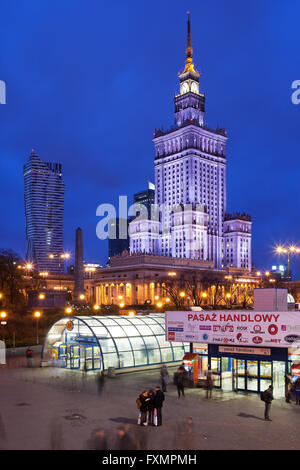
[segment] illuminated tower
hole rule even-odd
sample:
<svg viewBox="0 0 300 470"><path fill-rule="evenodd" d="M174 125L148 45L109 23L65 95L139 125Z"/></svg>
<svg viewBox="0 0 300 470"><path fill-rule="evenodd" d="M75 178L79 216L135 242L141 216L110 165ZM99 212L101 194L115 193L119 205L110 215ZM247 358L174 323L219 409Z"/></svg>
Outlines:
<svg viewBox="0 0 300 470"><path fill-rule="evenodd" d="M37 271L59 272L59 257L49 258L50 253L60 255L63 251L63 228L64 206L64 198L65 186L62 180L62 165L59 163L45 163L32 151L30 156L27 162L24 166L24 191L27 245L26 250L26 260L32 262Z"/></svg>

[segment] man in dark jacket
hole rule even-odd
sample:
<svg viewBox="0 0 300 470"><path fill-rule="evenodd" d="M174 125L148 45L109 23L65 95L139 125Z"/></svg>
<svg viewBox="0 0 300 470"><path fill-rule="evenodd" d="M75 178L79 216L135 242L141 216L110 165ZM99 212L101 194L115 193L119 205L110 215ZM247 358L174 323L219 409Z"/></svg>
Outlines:
<svg viewBox="0 0 300 470"><path fill-rule="evenodd" d="M180 394L182 394L183 397L185 397L184 390L184 369L180 367L179 367L175 375L174 380L175 378L175 383L177 387L178 394L178 398L180 398Z"/></svg>
<svg viewBox="0 0 300 470"><path fill-rule="evenodd" d="M163 402L165 398L164 394L161 390L159 386L158 385L155 389L154 406L155 409L157 413L157 426L163 425L162 424L162 410Z"/></svg>
<svg viewBox="0 0 300 470"><path fill-rule="evenodd" d="M270 421L272 421L269 416L270 412L271 404L274 398L273 395L273 386L270 385L269 388L264 391L265 410L265 414L264 416L265 420Z"/></svg>

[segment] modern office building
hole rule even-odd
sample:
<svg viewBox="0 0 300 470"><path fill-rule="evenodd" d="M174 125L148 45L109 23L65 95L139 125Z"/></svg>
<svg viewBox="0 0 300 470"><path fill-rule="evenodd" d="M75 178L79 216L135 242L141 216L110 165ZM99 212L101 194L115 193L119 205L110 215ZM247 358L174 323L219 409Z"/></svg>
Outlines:
<svg viewBox="0 0 300 470"><path fill-rule="evenodd" d="M144 206L146 208L149 218L151 218L151 209L152 207L155 203L155 187L152 183L148 182L148 187L146 190L140 191L134 194L134 204L140 204Z"/></svg>
<svg viewBox="0 0 300 470"><path fill-rule="evenodd" d="M205 122L205 96L199 87L200 74L195 68L193 61L193 50L191 44L190 19L188 16L188 27L185 69L179 75L180 92L174 97L175 113L175 126L168 130L156 129L154 134L155 158L155 203L159 209L150 217L142 219L141 217L135 218L130 224L130 253L144 252L164 256L213 261L215 268L222 268L227 266L251 268L251 218L231 220L231 225L226 220L226 150L227 134L224 129L210 129ZM233 251L228 255L227 244L232 244ZM229 242L228 232L232 232Z"/></svg>
<svg viewBox="0 0 300 470"><path fill-rule="evenodd" d="M109 258L108 262L114 256L122 254L123 251L129 251L128 219L122 218L115 218L109 220L108 227L109 231L108 244L108 254Z"/></svg>
<svg viewBox="0 0 300 470"><path fill-rule="evenodd" d="M24 192L26 224L26 237L27 241L26 254L26 260L32 262L35 269L41 272L58 272L63 269L63 262L59 256L63 251L63 234L64 200L65 186L62 180L62 165L59 163L46 163L42 161L33 150L27 162L24 166ZM49 258L50 253L55 256Z"/></svg>

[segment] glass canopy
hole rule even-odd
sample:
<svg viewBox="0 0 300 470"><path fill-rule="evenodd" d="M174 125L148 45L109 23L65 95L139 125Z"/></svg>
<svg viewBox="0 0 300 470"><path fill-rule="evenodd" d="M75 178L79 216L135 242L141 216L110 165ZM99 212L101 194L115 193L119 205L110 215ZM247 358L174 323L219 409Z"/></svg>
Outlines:
<svg viewBox="0 0 300 470"><path fill-rule="evenodd" d="M184 355L189 349L189 343L170 342L165 340L165 316L161 313L137 317L119 316L95 316L65 317L56 322L47 333L43 346L42 357L42 362L57 361L61 367L73 368L100 369L106 370L110 367L119 368L128 368L181 361Z"/></svg>

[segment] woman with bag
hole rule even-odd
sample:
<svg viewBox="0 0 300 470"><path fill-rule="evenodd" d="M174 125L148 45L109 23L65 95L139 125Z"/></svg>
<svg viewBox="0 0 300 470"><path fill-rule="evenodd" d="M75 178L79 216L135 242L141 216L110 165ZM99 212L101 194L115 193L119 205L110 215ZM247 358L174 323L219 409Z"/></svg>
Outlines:
<svg viewBox="0 0 300 470"><path fill-rule="evenodd" d="M150 400L150 398L148 398L148 393L147 391L143 391L139 396L136 401L138 407L140 411L140 414L138 420L138 424L146 426L148 425L148 403Z"/></svg>

